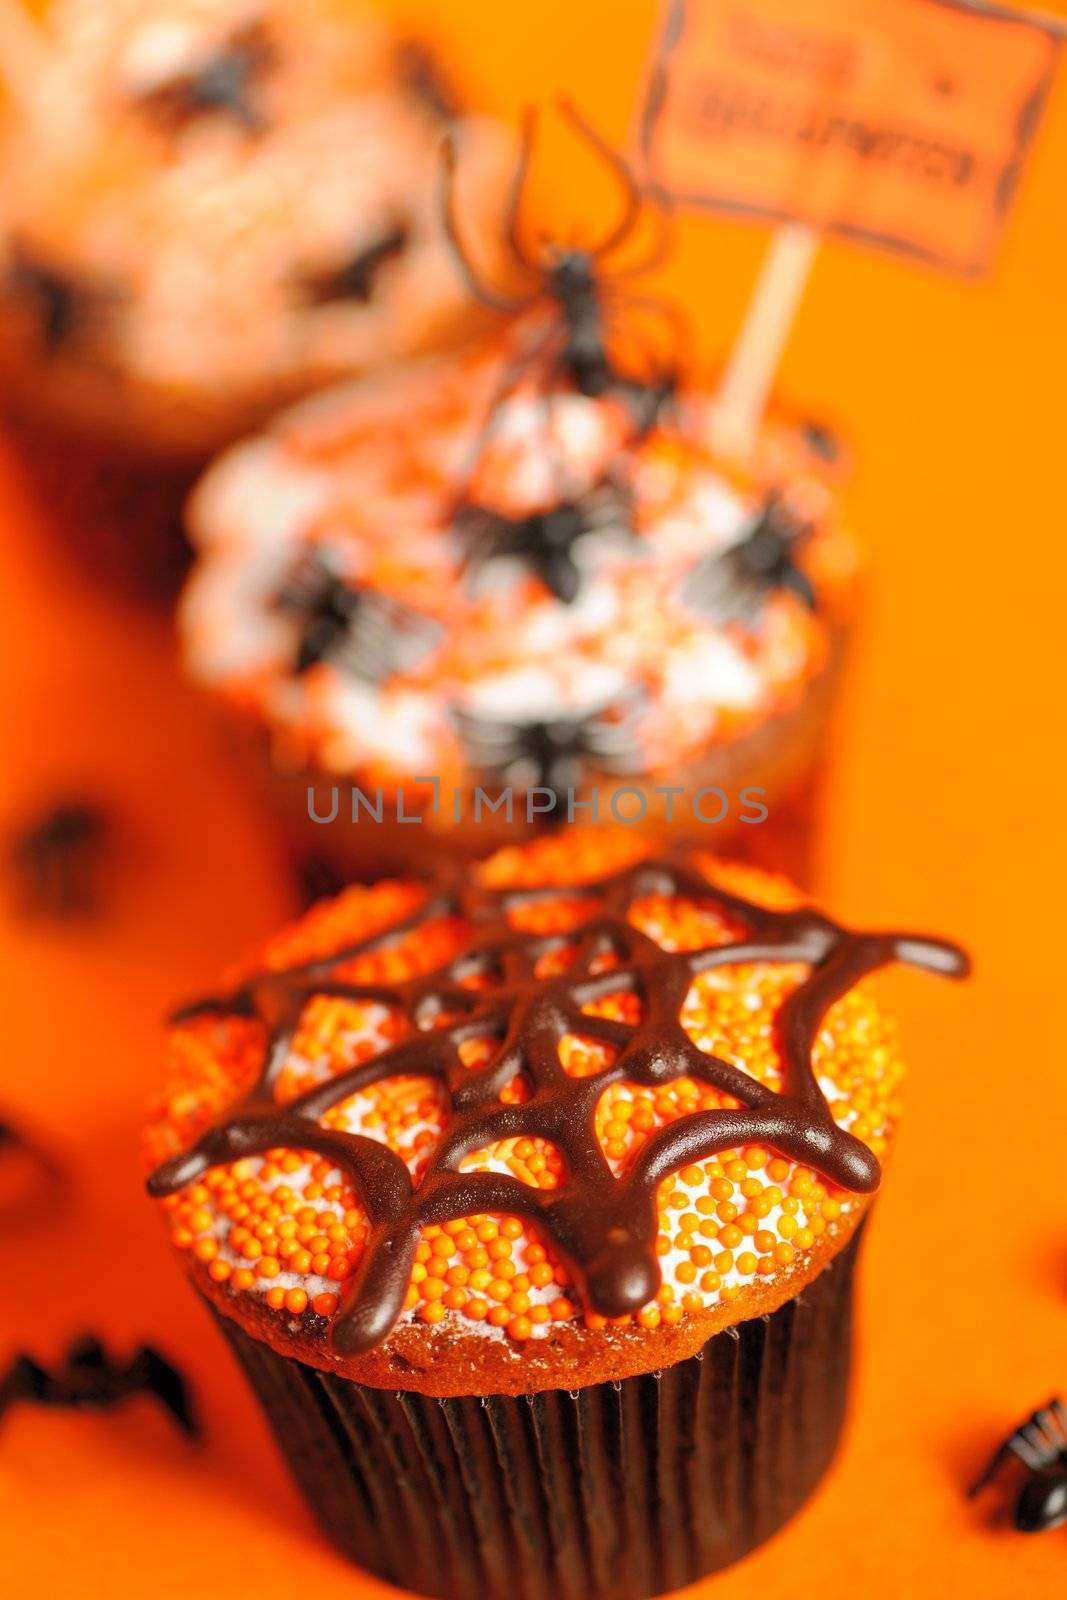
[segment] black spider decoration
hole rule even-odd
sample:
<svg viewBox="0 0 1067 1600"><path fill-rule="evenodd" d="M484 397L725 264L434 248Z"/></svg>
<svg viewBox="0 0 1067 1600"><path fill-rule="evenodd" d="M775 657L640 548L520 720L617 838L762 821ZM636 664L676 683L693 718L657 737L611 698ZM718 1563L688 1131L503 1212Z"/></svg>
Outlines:
<svg viewBox="0 0 1067 1600"><path fill-rule="evenodd" d="M141 1392L154 1396L187 1436L195 1438L201 1433L189 1386L183 1374L150 1345L141 1345L127 1363L113 1359L97 1336L87 1335L71 1343L61 1364L51 1372L24 1353L16 1356L0 1381L0 1417L17 1402L30 1402L50 1407L108 1409Z"/></svg>
<svg viewBox="0 0 1067 1600"><path fill-rule="evenodd" d="M54 355L93 329L124 298L117 288L92 280L80 272L58 264L25 243L17 242L12 246L6 286L10 296L28 305L34 313L41 344L46 354Z"/></svg>
<svg viewBox="0 0 1067 1600"><path fill-rule="evenodd" d="M495 561L509 558L521 560L562 603L569 604L577 597L581 584L581 573L574 554L575 545L590 534L619 530L631 538L632 497L625 487L605 478L583 496L562 500L549 508L514 519L477 504L462 506L453 525L464 554L464 569L473 577Z"/></svg>
<svg viewBox="0 0 1067 1600"><path fill-rule="evenodd" d="M409 231L405 225L399 223L369 245L362 247L340 266L307 275L300 281L304 296L311 305L319 306L345 300L366 304L371 300L380 268L401 254L408 244Z"/></svg>
<svg viewBox="0 0 1067 1600"><path fill-rule="evenodd" d="M262 109L256 102L262 75L276 62L275 50L267 29L259 22L250 22L194 67L154 87L141 96L141 105L173 128L182 128L203 116L221 113L230 117L250 134L262 133L266 125Z"/></svg>
<svg viewBox="0 0 1067 1600"><path fill-rule="evenodd" d="M665 258L670 242L666 213L656 209L661 235L645 258L609 273L605 264L630 239L646 202L627 163L599 135L567 100L558 103L564 116L614 173L623 189L623 209L620 218L598 243L587 246L564 244L541 235L536 253L531 253L519 226L522 199L533 147L536 119L533 108L526 113L521 150L505 210L504 233L517 269L532 284L527 293L510 295L484 283L466 252L455 215L453 191L457 152L451 135L445 141L444 227L470 292L481 304L510 317L547 302L558 314L534 347L520 354L513 370L505 374L498 401L511 391L530 365L544 358L550 371L563 370L583 395L594 398L613 392L628 403L638 431L649 428L674 390L675 375L662 372L644 381L617 369L605 343L615 311L625 309L651 312L666 321L676 342L685 336L678 311L664 301L619 291L619 286L654 269Z"/></svg>
<svg viewBox="0 0 1067 1600"><path fill-rule="evenodd" d="M589 768L619 776L642 771L643 763L637 725L645 700L636 694L583 714L525 721L496 720L455 707L453 717L468 763L476 770L492 773L504 783L526 793L535 788L547 790L555 797L554 817L566 817L568 798L579 790Z"/></svg>
<svg viewBox="0 0 1067 1600"><path fill-rule="evenodd" d="M381 684L387 677L415 666L437 641L441 630L435 621L420 615L383 592L345 582L324 554L308 551L294 564L275 600L279 608L298 617L300 634L294 670L301 675L318 663L328 662L371 684Z"/></svg>
<svg viewBox="0 0 1067 1600"><path fill-rule="evenodd" d="M839 460L841 453L841 446L837 435L827 426L814 420L808 420L802 424L803 437L811 450L824 461L831 464Z"/></svg>
<svg viewBox="0 0 1067 1600"><path fill-rule="evenodd" d="M111 838L111 824L103 809L86 800L63 799L55 803L17 835L10 846L9 862L18 883L24 911L62 918L90 914L99 908L102 876Z"/></svg>
<svg viewBox="0 0 1067 1600"><path fill-rule="evenodd" d="M968 1498L974 1498L990 1483L1010 1456L1014 1455L1027 1468L1028 1476L1018 1493L1013 1509L1013 1524L1018 1531L1030 1533L1046 1531L1067 1522L1067 1410L1061 1398L1054 1397L1020 1424L994 1453L986 1467L968 1491Z"/></svg>
<svg viewBox="0 0 1067 1600"><path fill-rule="evenodd" d="M784 589L796 595L811 611L817 607L815 591L808 576L796 563L793 554L810 528L779 495L771 493L735 543L725 549L710 553L698 562L683 582L681 594L684 603L718 626L737 622L750 629L758 623L767 596Z"/></svg>

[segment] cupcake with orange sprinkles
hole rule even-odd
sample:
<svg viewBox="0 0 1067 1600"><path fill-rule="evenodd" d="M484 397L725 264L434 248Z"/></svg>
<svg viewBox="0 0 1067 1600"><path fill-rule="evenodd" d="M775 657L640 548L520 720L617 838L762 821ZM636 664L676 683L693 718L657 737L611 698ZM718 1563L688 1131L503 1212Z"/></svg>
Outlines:
<svg viewBox="0 0 1067 1600"><path fill-rule="evenodd" d="M731 1563L771 1534L806 1500L829 1462L841 1427L849 1362L851 1285L857 1250L899 1116L902 1066L894 1028L871 992L870 978L892 962L960 978L968 964L957 946L914 933L848 929L812 907L783 879L690 850L664 851L628 832L586 829L503 850L479 866L353 888L318 906L231 973L219 993L186 1006L173 1021L167 1081L147 1134L148 1179L191 1280L230 1342L322 1527L350 1558L401 1587L450 1600L541 1594L642 1600Z"/></svg>

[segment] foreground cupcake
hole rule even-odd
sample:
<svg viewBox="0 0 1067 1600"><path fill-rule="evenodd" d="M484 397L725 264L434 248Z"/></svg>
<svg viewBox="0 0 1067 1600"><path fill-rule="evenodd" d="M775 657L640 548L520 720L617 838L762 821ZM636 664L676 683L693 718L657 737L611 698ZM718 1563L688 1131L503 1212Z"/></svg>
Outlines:
<svg viewBox="0 0 1067 1600"><path fill-rule="evenodd" d="M149 1135L150 1189L166 1206L174 1242L259 1393L278 1438L322 1525L350 1556L401 1586L445 1597L539 1593L548 1579L563 1596L642 1597L692 1581L766 1539L807 1497L831 1457L842 1417L849 1357L850 1280L861 1231L898 1118L901 1066L893 1031L864 980L893 960L958 977L966 961L955 947L911 934L851 932L806 906L783 880L695 855L651 856L631 834L576 831L503 853L465 875L355 889L317 908L232 975L228 992L187 1008L173 1026L169 1083Z"/></svg>
<svg viewBox="0 0 1067 1600"><path fill-rule="evenodd" d="M723 467L705 448L707 401L636 381L591 395L534 356L545 325L534 316L483 349L314 397L220 460L196 489L188 519L199 557L180 612L189 672L234 707L272 773L270 784L304 842L362 877L446 852L471 855L566 820L624 824L773 854L807 800L855 597L856 547L841 518L837 467L820 436L780 421L767 425L756 458L739 469Z"/></svg>

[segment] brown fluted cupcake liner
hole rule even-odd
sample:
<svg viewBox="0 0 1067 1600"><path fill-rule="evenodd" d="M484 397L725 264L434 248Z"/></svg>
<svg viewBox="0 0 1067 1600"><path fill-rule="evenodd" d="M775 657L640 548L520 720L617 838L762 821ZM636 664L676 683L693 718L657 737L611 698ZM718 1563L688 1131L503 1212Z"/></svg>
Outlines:
<svg viewBox="0 0 1067 1600"><path fill-rule="evenodd" d="M278 1354L218 1311L214 1312L263 1405L284 1454L323 1529L348 1557L387 1581L444 1600L543 1600L547 1584L560 1600L640 1600L685 1585L740 1558L776 1531L805 1501L830 1463L843 1420L850 1358L852 1280L861 1231L799 1295L770 1314L746 1320L713 1336L699 1353L660 1372L571 1390L549 1390L517 1398L497 1395L438 1398L371 1388Z"/></svg>

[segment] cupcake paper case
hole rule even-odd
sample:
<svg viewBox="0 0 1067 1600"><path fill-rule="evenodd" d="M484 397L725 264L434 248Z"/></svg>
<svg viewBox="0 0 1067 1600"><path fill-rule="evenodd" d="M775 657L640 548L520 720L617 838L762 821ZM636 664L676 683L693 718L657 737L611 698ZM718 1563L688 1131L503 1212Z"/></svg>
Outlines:
<svg viewBox="0 0 1067 1600"><path fill-rule="evenodd" d="M784 881L695 854L654 855L631 834L585 831L541 841L428 884L388 882L322 904L233 975L228 992L185 1009L174 1026L169 1083L148 1138L152 1190L167 1208L174 1241L255 1385L292 1467L328 1533L353 1557L393 1581L438 1596L524 1594L549 1579L564 1593L645 1596L692 1580L765 1539L811 1492L837 1441L847 1373L850 1276L862 1224L896 1125L901 1068L893 1030L868 991L868 976L894 959L957 977L967 965L957 948L912 934L850 932L807 906Z"/></svg>
<svg viewBox="0 0 1067 1600"><path fill-rule="evenodd" d="M514 825L504 829L500 812L472 818L473 789L554 795L598 789L604 821L611 821L614 789L638 790L615 820L681 823L695 792L705 789L701 818L688 817L694 835L761 833L737 827L746 783L759 786L772 813L791 804L810 778L855 602L857 550L840 512L841 468L822 433L777 420L765 428L756 458L739 469L722 465L706 449L708 400L682 392L646 427L627 394L586 395L531 354L544 341L546 322L533 315L480 349L316 396L222 458L197 487L188 518L199 558L180 610L185 659L192 675L236 707L273 765L272 786L315 848L341 852L362 876L446 848L472 855L547 820L516 798ZM348 795L333 784L386 794L386 823L398 789L426 826L348 828ZM659 816L670 803L654 786L684 784L678 819ZM313 810L336 825L308 829L308 784L318 784ZM718 785L729 795L729 814L715 831ZM416 781L428 773L439 779L435 798Z"/></svg>

